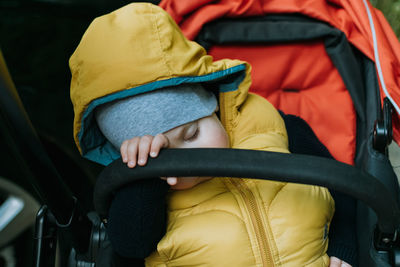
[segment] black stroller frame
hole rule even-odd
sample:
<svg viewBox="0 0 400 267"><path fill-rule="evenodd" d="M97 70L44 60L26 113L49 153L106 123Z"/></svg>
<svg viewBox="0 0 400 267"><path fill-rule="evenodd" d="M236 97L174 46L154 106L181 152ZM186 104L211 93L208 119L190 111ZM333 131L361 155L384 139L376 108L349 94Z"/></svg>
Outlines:
<svg viewBox="0 0 400 267"><path fill-rule="evenodd" d="M387 150L391 140L391 120L392 108L390 102L385 100L382 108L380 104L379 89L374 63L362 57L358 66L363 80L363 97L355 96L364 108L358 110L357 133L362 140L357 143L356 167L325 158L307 155L228 149L191 149L179 150L169 149L161 152L157 159L150 159L146 167L129 169L119 159L106 167L98 179L107 179L111 174L116 181L114 189L136 180L162 176L215 176L246 177L289 182L319 185L345 193L359 200L357 210L357 231L359 246L360 266L400 266L400 209L399 188L397 180L387 156ZM26 176L42 198L44 204L37 214L35 238L35 267L55 265L57 247L62 247L69 253L60 256L61 266L107 266L100 262L111 255L110 249L104 226L97 214L84 209L75 195L65 184L65 179L74 179L74 177L63 177L54 164L43 147L21 102L17 91L8 72L4 59L0 54L0 123L2 136L7 139L14 150L16 158L27 171ZM67 237L67 242L60 237L60 233ZM207 26L212 30L218 24ZM206 42L217 42L207 38Z"/></svg>

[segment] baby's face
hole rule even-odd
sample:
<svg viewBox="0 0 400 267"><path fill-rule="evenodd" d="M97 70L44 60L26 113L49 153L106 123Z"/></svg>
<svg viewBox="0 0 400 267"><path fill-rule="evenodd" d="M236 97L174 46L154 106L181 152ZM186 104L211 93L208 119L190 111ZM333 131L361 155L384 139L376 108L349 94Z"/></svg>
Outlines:
<svg viewBox="0 0 400 267"><path fill-rule="evenodd" d="M190 122L172 129L163 134L168 138L169 142L169 148L229 148L229 139L227 134L220 121L215 114L200 119L192 122Z"/></svg>
<svg viewBox="0 0 400 267"><path fill-rule="evenodd" d="M164 135L168 138L169 142L168 148L229 148L229 138L220 121L214 113L214 114L180 126L165 132ZM180 179L178 183L170 187L173 189L187 189L203 181L212 178L210 177L187 177Z"/></svg>

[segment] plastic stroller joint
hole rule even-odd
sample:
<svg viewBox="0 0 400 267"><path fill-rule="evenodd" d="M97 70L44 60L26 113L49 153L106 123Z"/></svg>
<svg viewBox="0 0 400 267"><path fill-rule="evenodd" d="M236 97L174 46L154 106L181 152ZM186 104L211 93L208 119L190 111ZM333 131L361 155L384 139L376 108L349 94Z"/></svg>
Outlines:
<svg viewBox="0 0 400 267"><path fill-rule="evenodd" d="M36 217L35 232L34 237L35 241L34 248L34 267L47 266L52 266L55 261L57 237L55 218L51 213L46 205L43 205L39 210Z"/></svg>
<svg viewBox="0 0 400 267"><path fill-rule="evenodd" d="M109 241L107 237L106 230L104 225L96 214L91 212L88 215L89 220L92 222L92 229L90 239L90 243L87 251L81 253L72 248L69 257L69 266L91 267L96 266L96 262L101 258L108 258L112 259L110 255L102 255L112 252L110 250L104 249L110 246Z"/></svg>
<svg viewBox="0 0 400 267"><path fill-rule="evenodd" d="M96 228L89 219L80 209L76 198L74 198L75 205L73 211L67 224L60 224L47 206L43 205L38 212L36 217L35 240L35 267L44 266L53 266L55 259L57 240L57 231L63 229L70 232L72 236L73 251L82 254L86 253L92 255L93 248L93 243L96 238L93 238L93 233L96 232Z"/></svg>
<svg viewBox="0 0 400 267"><path fill-rule="evenodd" d="M375 121L373 137L373 145L374 149L384 154L387 154L387 149L390 144L392 140L392 116L393 108L390 100L386 97L383 102L383 107L381 115L381 118Z"/></svg>
<svg viewBox="0 0 400 267"><path fill-rule="evenodd" d="M384 233L380 231L378 227L375 228L374 237L374 242L375 248L379 251L391 251L396 245L398 248L399 243L398 236L398 230L397 230L393 233Z"/></svg>
<svg viewBox="0 0 400 267"><path fill-rule="evenodd" d="M84 214L83 210L80 208L78 200L74 197L72 197L74 201L74 206L72 211L70 215L69 221L65 224L59 223L56 218L55 222L58 228L70 229L73 236L72 241L73 239L73 244L75 249L80 252L85 252L89 249L89 245L90 235L92 227L92 222L88 218L86 214Z"/></svg>
<svg viewBox="0 0 400 267"><path fill-rule="evenodd" d="M374 237L374 245L376 250L379 251L384 251L388 252L391 266L396 267L400 267L400 242L398 232L400 231L398 230L393 234L389 234L383 233L378 230L378 227L375 228Z"/></svg>

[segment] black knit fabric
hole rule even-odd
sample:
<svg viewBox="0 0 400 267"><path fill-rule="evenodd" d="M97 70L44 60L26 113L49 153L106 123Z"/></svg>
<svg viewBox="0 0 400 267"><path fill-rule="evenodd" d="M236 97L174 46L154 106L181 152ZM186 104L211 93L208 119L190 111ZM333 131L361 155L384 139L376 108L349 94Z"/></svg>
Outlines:
<svg viewBox="0 0 400 267"><path fill-rule="evenodd" d="M126 258L144 258L150 255L155 249L159 240L164 236L166 228L166 197L169 187L167 183L159 178L142 180L124 187L119 190L115 195L110 207L107 225L107 233L114 251L119 255Z"/></svg>
<svg viewBox="0 0 400 267"><path fill-rule="evenodd" d="M112 265L111 267L143 267L145 266L145 262L144 258L129 258L123 257L115 253L114 253L112 261ZM110 267L111 266L109 265L106 267Z"/></svg>
<svg viewBox="0 0 400 267"><path fill-rule="evenodd" d="M329 245L327 253L330 256L334 256L348 263L354 267L358 265L357 239L356 236L356 218L355 214L356 210L356 202L353 198L336 191L330 190L331 194L335 201L336 210L331 224Z"/></svg>

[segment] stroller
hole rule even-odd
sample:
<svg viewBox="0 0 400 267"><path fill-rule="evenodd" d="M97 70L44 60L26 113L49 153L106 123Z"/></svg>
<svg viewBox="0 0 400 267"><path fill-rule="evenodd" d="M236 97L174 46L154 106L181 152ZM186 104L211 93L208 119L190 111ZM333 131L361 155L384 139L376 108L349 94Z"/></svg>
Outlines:
<svg viewBox="0 0 400 267"><path fill-rule="evenodd" d="M178 23L187 37L202 44L214 58L236 58L248 61L253 67L253 84L252 91L265 97L284 113L298 115L309 124L337 161L308 155L295 154L287 155L258 151L210 150L205 158L198 150L183 151L167 150L145 168L127 169L118 160L105 168L98 179L99 184L113 172L113 179L119 180L105 197L111 198L113 190L135 180L161 176L211 175L254 178L320 185L345 193L359 200L357 204L357 231L360 266L400 266L399 241L397 234L400 224L400 218L398 182L387 156L387 148L393 138L399 140L398 94L400 65L399 61L400 45L381 15L366 2L352 1L343 5L334 1L302 6L294 1L288 1L284 4L280 1L222 1L215 4L211 1L194 2L166 0L160 3ZM111 255L104 227L95 213L88 213L65 185L62 178L39 143L6 70L2 71L1 90L1 110L23 159L36 175L34 181L46 205L41 208L37 216L36 229L35 266L54 266L57 242L60 248L62 266L101 266ZM233 164L233 158L240 158L240 166ZM261 164L268 161L269 165Z"/></svg>

